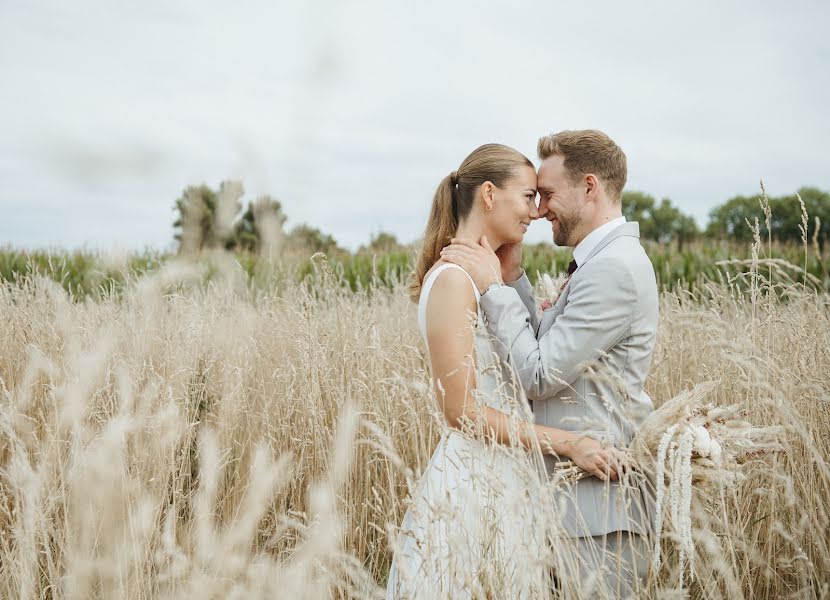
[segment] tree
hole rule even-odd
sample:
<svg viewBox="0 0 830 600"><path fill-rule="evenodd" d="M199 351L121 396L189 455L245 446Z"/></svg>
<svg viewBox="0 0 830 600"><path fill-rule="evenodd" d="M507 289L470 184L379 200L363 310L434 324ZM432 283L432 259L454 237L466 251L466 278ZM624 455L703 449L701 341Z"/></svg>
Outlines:
<svg viewBox="0 0 830 600"><path fill-rule="evenodd" d="M236 237L237 247L250 252L263 253L267 248L269 253L276 250L282 241L283 233L282 229L286 219L280 202L266 194L249 203L237 226Z"/></svg>
<svg viewBox="0 0 830 600"><path fill-rule="evenodd" d="M706 231L707 235L721 239L730 238L739 241L748 241L752 239L752 232L747 225L747 221L752 224L757 217L763 231L765 231L764 216L757 198L745 196L736 196L723 204L711 210L709 216L709 221Z"/></svg>
<svg viewBox="0 0 830 600"><path fill-rule="evenodd" d="M652 218L656 234L656 239L661 243L668 243L676 240L678 247L681 251L684 243L697 236L698 228L693 218L682 213L679 209L672 205L668 198L664 198L659 205L652 210Z"/></svg>
<svg viewBox="0 0 830 600"><path fill-rule="evenodd" d="M656 239L657 233L652 217L652 212L654 207L655 201L654 197L644 193L636 191L627 191L622 193L622 212L628 221L635 221L639 223L640 227L640 234L643 239Z"/></svg>
<svg viewBox="0 0 830 600"><path fill-rule="evenodd" d="M830 193L812 187L801 187L796 194L768 198L771 215L769 232L766 225L766 218L762 208L760 196L736 196L711 211L706 234L720 238L729 238L739 241L750 241L753 235L747 221L752 225L758 219L762 238L771 233L772 237L778 241L801 243L802 237L803 212L799 198L803 201L807 216L806 236L810 242L816 230L815 217L819 218L822 225L817 240L823 249L830 236Z"/></svg>
<svg viewBox="0 0 830 600"><path fill-rule="evenodd" d="M332 236L323 233L318 229L305 224L301 224L294 228L286 237L286 245L295 250L312 253L321 252L329 254L339 250L336 241Z"/></svg>
<svg viewBox="0 0 830 600"><path fill-rule="evenodd" d="M690 216L681 214L677 221L676 230L676 237L678 244L678 249L682 251L684 244L697 238L700 234L700 230L695 220Z"/></svg>
<svg viewBox="0 0 830 600"><path fill-rule="evenodd" d="M384 232L380 232L376 235L371 235L369 246L362 246L357 252L379 255L400 251L403 247L398 241L396 237L392 234Z"/></svg>
<svg viewBox="0 0 830 600"><path fill-rule="evenodd" d="M622 201L622 211L627 220L636 221L640 224L640 234L643 239L649 239L665 244L676 240L681 251L684 244L698 235L699 231L696 223L692 217L684 214L665 197L658 205L653 197L640 191L623 192Z"/></svg>
<svg viewBox="0 0 830 600"><path fill-rule="evenodd" d="M181 197L176 200L174 210L178 211L178 215L173 225L178 231L173 235L179 243L179 252L194 252L203 250L220 248L231 249L235 244L235 233L234 222L242 206L240 201L243 191L241 183L236 181L222 181L218 191L214 191L205 184L186 188Z"/></svg>
<svg viewBox="0 0 830 600"><path fill-rule="evenodd" d="M178 214L174 224L176 231L174 236L179 244L179 253L186 253L212 249L239 250L262 252L267 248L269 253L276 250L282 238L282 228L286 219L279 201L266 194L249 203L244 213L240 214L243 205L241 200L244 190L241 182L229 180L221 182L217 192L204 184L197 186L189 186L176 201L174 209Z"/></svg>
<svg viewBox="0 0 830 600"><path fill-rule="evenodd" d="M801 243L802 235L801 229L803 216L800 197L807 214L806 236L808 241L812 240L816 230L815 217L819 218L821 225L818 235L818 242L822 249L830 238L830 193L811 187L802 187L794 194L770 199L773 218L772 223L773 236L780 240Z"/></svg>

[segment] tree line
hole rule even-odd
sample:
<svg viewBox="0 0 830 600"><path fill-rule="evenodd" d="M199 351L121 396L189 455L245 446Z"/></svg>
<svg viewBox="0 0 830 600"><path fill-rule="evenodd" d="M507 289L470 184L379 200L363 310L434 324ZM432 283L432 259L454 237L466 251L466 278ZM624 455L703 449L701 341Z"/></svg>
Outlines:
<svg viewBox="0 0 830 600"><path fill-rule="evenodd" d="M794 194L776 197L737 195L711 210L706 228L701 229L692 217L684 213L667 198L658 199L648 194L637 191L625 191L622 198L622 212L627 219L639 222L641 238L663 244L677 244L680 251L687 242L700 238L745 242L752 239L756 222L758 233L765 239L769 236L778 241L800 243L814 242L823 250L830 236L830 226L822 227L822 223L830 223L830 193L813 187L803 187ZM334 237L308 224L297 225L287 232L283 229L287 218L279 201L268 195L260 196L243 205L244 188L239 181L227 180L214 189L205 184L187 187L175 202L174 230L179 252L186 253L219 248L260 254L275 251L309 253L322 252L329 254L347 251L339 247ZM360 248L358 253L386 253L400 250L404 247L392 234L381 232L372 236L368 244Z"/></svg>

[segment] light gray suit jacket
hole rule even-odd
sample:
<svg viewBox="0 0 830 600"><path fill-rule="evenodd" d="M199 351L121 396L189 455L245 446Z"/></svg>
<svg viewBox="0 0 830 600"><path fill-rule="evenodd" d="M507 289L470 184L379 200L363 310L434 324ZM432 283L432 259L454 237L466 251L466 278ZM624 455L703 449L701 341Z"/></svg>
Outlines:
<svg viewBox="0 0 830 600"><path fill-rule="evenodd" d="M539 316L531 286L526 276L507 286L493 289L480 298L488 329L495 339L494 346L501 359L512 364L530 400L537 423L607 439L617 446L628 445L645 417L653 410L652 402L643 389L652 358L658 322L658 295L653 267L640 243L638 222L627 222L614 229L600 241L574 273L554 305ZM595 476L581 479L566 495L563 521L566 531L573 536L594 536L622 530L648 534L653 501L642 480L635 488L624 492L618 483L604 483ZM545 463L551 473L557 458L548 456Z"/></svg>

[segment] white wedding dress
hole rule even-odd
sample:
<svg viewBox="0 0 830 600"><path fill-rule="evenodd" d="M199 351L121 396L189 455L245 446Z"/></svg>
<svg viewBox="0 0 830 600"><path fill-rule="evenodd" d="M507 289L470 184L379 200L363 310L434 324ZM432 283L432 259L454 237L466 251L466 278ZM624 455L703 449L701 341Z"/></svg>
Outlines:
<svg viewBox="0 0 830 600"><path fill-rule="evenodd" d="M546 596L546 571L540 559L550 548L545 542L545 524L540 516L538 491L542 471L541 458L518 447L480 441L445 424L440 440L412 496L393 546L394 553L386 594L387 599L480 598L533 598ZM525 422L532 418L524 397L516 393L518 384L493 351L479 307L474 337L476 372L476 400ZM426 343L426 312L428 297L433 284L444 270L461 266L446 264L436 268L423 283L418 310L418 325ZM479 294L473 283L478 304Z"/></svg>

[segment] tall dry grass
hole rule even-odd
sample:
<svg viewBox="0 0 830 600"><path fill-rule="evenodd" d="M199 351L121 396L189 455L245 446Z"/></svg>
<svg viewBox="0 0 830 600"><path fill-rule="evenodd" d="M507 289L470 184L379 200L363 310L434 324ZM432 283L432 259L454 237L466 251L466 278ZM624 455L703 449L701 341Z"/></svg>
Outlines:
<svg viewBox="0 0 830 600"><path fill-rule="evenodd" d="M369 597L380 594L390 563L389 538L404 513L406 493L428 460L439 434L424 348L415 327L415 311L402 285L353 292L336 280L322 261L314 275L301 283L259 272L255 287L229 256L217 255L212 262L221 275L202 285L203 263L173 262L140 279L130 279L123 295L74 301L51 280L33 278L0 288L0 596L6 598L292 598ZM827 598L830 594L830 438L830 296L787 284L771 294L757 265L748 272L748 285L708 284L690 293L662 294L659 339L647 388L658 404L700 381L718 381L716 402L741 405L753 422L785 426L784 452L760 455L748 466L748 479L723 492L712 513L696 515L697 580L681 577L670 539L664 544L663 563L643 594L649 597Z"/></svg>

